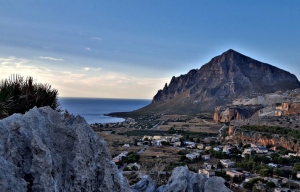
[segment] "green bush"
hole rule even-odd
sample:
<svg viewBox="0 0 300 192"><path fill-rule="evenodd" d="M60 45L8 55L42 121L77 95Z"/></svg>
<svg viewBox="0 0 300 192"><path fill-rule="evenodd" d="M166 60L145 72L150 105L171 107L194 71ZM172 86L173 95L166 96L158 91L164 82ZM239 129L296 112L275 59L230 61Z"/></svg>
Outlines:
<svg viewBox="0 0 300 192"><path fill-rule="evenodd" d="M276 186L274 182L267 182L266 185L267 188L275 188Z"/></svg>
<svg viewBox="0 0 300 192"><path fill-rule="evenodd" d="M132 152L128 154L126 161L127 163L131 163L138 162L140 158L140 156L136 153L132 153Z"/></svg>
<svg viewBox="0 0 300 192"><path fill-rule="evenodd" d="M19 75L11 75L10 77L1 81L0 86L0 118L4 118L11 115L15 113L19 113L23 114L32 108L36 106L37 107L50 106L53 110L58 110L59 105L57 97L58 97L58 90L51 88L51 85L47 84L43 84L34 82L33 77L28 77L25 79Z"/></svg>

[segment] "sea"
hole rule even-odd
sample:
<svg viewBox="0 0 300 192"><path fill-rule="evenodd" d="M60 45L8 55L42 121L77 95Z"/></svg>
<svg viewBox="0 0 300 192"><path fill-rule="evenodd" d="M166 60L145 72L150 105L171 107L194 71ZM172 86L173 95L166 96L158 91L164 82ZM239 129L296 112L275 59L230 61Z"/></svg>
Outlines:
<svg viewBox="0 0 300 192"><path fill-rule="evenodd" d="M89 124L96 123L113 123L122 122L126 119L108 116L104 115L114 112L128 112L136 110L141 108L151 103L151 100L139 99L118 99L96 98L74 98L60 97L58 100L60 104L61 109L66 110L70 113L74 115L79 115L85 118L85 119Z"/></svg>

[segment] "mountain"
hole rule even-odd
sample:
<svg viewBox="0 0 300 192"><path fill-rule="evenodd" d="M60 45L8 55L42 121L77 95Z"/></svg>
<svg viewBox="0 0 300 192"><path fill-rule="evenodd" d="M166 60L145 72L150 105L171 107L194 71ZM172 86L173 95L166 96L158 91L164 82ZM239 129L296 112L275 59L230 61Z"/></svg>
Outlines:
<svg viewBox="0 0 300 192"><path fill-rule="evenodd" d="M277 91L285 91L291 89L300 88L300 83L295 75L271 65L258 61L233 50L229 48L229 50L220 55L215 57L199 69L193 69L186 74L178 77L173 76L168 86L166 83L164 88L158 91L156 95L154 96L151 104L137 111L138 112L142 112L190 114L195 114L207 112L211 114L216 106L225 105L238 98L246 98Z"/></svg>

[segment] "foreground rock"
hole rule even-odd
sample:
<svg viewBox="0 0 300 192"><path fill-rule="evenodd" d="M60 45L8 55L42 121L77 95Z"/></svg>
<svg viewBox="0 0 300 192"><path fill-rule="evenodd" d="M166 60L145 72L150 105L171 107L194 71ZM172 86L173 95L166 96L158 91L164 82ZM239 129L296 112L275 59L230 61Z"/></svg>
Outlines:
<svg viewBox="0 0 300 192"><path fill-rule="evenodd" d="M136 192L145 192L143 191L150 192L231 192L224 184L224 179L219 177L215 177L207 179L204 174L197 174L190 171L188 169L185 165L185 167L181 166L183 167L178 167L173 170L172 175L169 179L167 184L164 186L162 186L155 190L154 183L150 178L146 177L142 178L140 182L133 186L133 191Z"/></svg>
<svg viewBox="0 0 300 192"><path fill-rule="evenodd" d="M154 192L156 188L156 184L148 175L144 175L146 176L143 176L139 182L132 186L132 192Z"/></svg>
<svg viewBox="0 0 300 192"><path fill-rule="evenodd" d="M54 111L49 107L39 108L35 108L26 113L25 115L15 114L5 119L0 121L0 191L16 191L20 192L25 191L97 191L101 192L130 191L128 183L124 177L118 173L116 165L112 162L110 154L104 140L97 136L83 118L79 117L70 117L65 119L58 113Z"/></svg>

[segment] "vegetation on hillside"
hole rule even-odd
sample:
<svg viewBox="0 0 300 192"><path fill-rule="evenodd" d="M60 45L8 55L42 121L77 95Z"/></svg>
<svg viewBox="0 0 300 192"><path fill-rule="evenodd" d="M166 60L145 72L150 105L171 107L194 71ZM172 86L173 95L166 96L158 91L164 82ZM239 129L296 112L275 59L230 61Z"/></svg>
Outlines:
<svg viewBox="0 0 300 192"><path fill-rule="evenodd" d="M36 83L33 79L33 77L27 77L26 79L19 75L11 75L10 77L5 79L0 82L0 119L4 118L11 115L15 113L19 113L23 114L27 111L36 106L37 107L50 106L53 110L58 110L59 105L58 100L58 90L54 89L48 84Z"/></svg>
<svg viewBox="0 0 300 192"><path fill-rule="evenodd" d="M258 125L245 125L240 127L245 130L261 132L273 134L277 134L286 135L292 137L296 139L300 139L300 132L299 130L295 130L287 128L280 127L276 126L272 126Z"/></svg>

